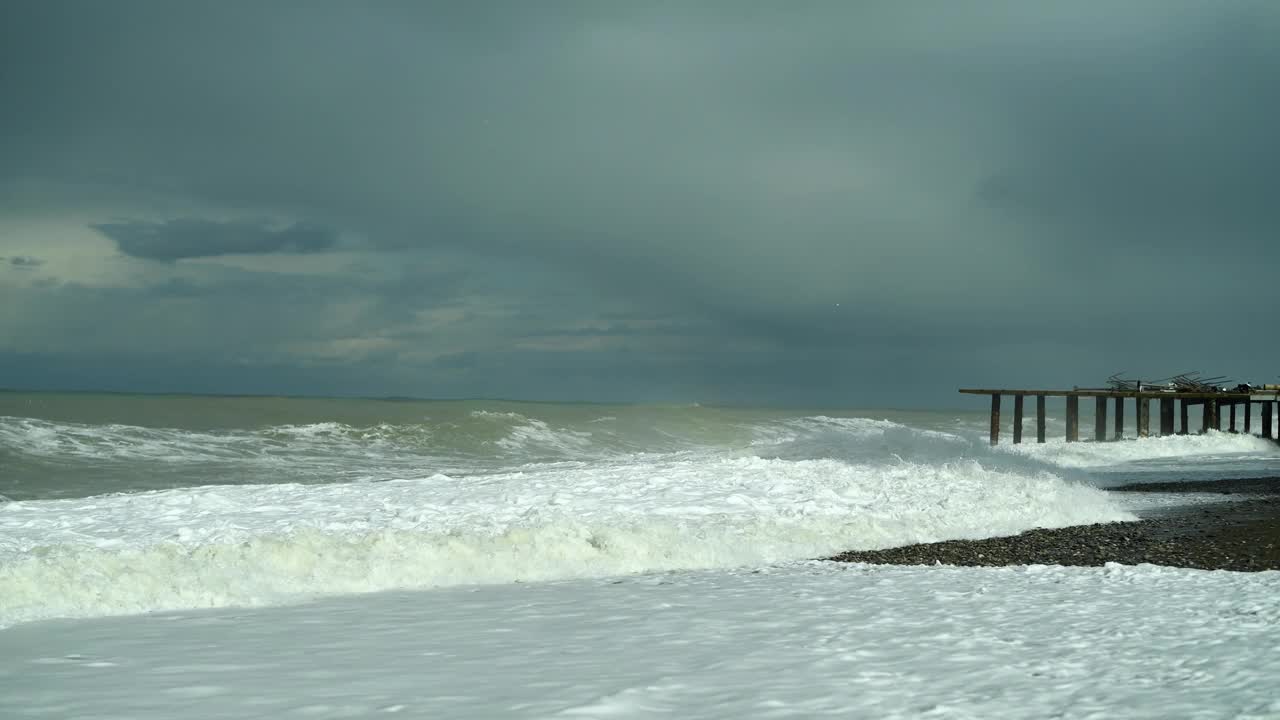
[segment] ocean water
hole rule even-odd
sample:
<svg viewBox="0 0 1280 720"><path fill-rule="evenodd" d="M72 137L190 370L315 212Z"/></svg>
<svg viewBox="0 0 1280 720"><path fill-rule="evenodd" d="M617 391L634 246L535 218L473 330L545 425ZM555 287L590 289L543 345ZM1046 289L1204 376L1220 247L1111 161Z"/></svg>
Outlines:
<svg viewBox="0 0 1280 720"><path fill-rule="evenodd" d="M1025 529L1128 519L1139 509L1098 489L1131 480L1280 475L1280 451L1262 439L1222 433L1115 443L988 445L983 411L823 411L469 401L411 401L0 393L0 617L0 627L54 617L83 618L170 610L291 604L327 595L612 576L662 571L749 567L820 557L837 551L1014 533ZM1061 421L1052 419L1051 434L1062 435Z"/></svg>
<svg viewBox="0 0 1280 720"><path fill-rule="evenodd" d="M1062 443L1063 424L1051 417L1049 444L988 446L985 411L835 411L487 402L448 402L0 393L0 718L118 718L611 717L1200 717L1280 717L1280 699L1271 680L1280 669L1280 572L1244 574L1160 568L891 568L814 561L836 551L1118 520L1191 497L1106 493L1105 487L1134 480L1280 475L1280 451L1269 441L1224 433L1109 443Z"/></svg>

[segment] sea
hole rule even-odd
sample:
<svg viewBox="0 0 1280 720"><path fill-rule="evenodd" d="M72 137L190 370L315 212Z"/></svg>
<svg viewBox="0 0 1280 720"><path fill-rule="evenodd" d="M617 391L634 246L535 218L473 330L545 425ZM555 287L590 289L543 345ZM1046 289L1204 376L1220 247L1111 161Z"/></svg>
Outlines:
<svg viewBox="0 0 1280 720"><path fill-rule="evenodd" d="M1211 574L1167 568L1073 569L845 568L819 560L839 551L1012 534L1028 529L1127 520L1177 503L1230 501L1229 496L1116 495L1105 488L1142 481L1280 476L1280 452L1272 441L1229 432L1066 444L1060 408L1051 407L1048 442L989 446L986 409L794 409L469 400L352 399L0 392L0 699L6 717L362 717L381 712L455 717L653 716L670 712L689 717L793 716L856 701L848 687L785 691L742 705L783 670L768 660L794 656L795 667L826 675L825 663L859 668L887 708L907 708L898 671L869 660L933 613L1000 635L999 613L1029 612L1074 587L1121 603L1114 586L1164 593L1168 602L1217 593ZM1274 677L1266 651L1280 641L1280 579L1263 572L1235 591L1271 624L1251 636L1261 655L1223 655ZM1022 587L1026 593L948 613L922 600L959 588ZM960 682L936 707L964 709L918 717L1000 716ZM964 634L958 625L949 636L914 636L924 664ZM1229 695L1254 709L1268 707L1263 682L1257 692ZM1168 645L1154 642L1147 662L1172 662ZM1023 681L1028 697L1051 697L1030 674ZM515 678L485 691L474 677L504 676ZM1218 695L1205 695L1205 707L1241 708ZM1066 657L1045 672L1067 672L1082 660ZM1008 662L1044 660L1029 646ZM849 614L848 635L828 620ZM1210 622L1205 637L1223 637L1224 626ZM746 651L761 653L745 666L732 665ZM791 618L770 632L765 618ZM689 652L703 664L679 665Z"/></svg>

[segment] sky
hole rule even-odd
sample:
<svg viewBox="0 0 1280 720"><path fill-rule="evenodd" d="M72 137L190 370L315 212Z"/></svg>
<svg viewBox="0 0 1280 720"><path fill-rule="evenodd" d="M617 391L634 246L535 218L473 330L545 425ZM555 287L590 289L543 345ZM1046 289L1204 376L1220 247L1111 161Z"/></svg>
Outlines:
<svg viewBox="0 0 1280 720"><path fill-rule="evenodd" d="M1098 386L1112 373L1151 379L1194 370L1251 382L1280 382L1274 296L1280 283L1280 5L1264 0L1033 3L1013 1L715 2L246 2L6 0L0 10L0 388L853 406L964 407L956 388Z"/></svg>

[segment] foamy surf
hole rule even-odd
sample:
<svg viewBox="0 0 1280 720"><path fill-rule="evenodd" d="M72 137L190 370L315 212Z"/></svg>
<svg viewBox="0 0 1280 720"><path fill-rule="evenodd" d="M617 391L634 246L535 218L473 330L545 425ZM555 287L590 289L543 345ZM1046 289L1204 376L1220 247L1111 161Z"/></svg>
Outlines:
<svg viewBox="0 0 1280 720"><path fill-rule="evenodd" d="M1202 435L1175 435L1108 442L1067 442L1058 439L1042 444L1031 443L998 445L993 451L997 453L1022 456L1064 468L1100 468L1170 459L1195 458L1236 458L1242 460L1253 458L1280 458L1280 451L1274 441L1250 435L1226 433L1212 430Z"/></svg>
<svg viewBox="0 0 1280 720"><path fill-rule="evenodd" d="M204 403L190 427L149 426L141 409L127 422L79 422L62 418L0 417L0 458L12 469L0 487L13 501L0 504L0 625L57 617L87 617L190 608L289 604L322 595L632 574L683 569L745 567L918 542L1012 534L1027 529L1130 519L1132 515L1093 485L1104 472L1146 463L1211 464L1216 468L1275 467L1277 452L1260 440L1225 434L1135 441L988 447L980 414L886 413L873 417L691 407L597 406L447 402L402 403L350 402L316 412L302 401L279 400L272 414L287 421L257 426L258 405L241 417L210 401L175 399L172 403ZM111 408L132 402L111 397Z"/></svg>
<svg viewBox="0 0 1280 720"><path fill-rule="evenodd" d="M81 499L8 503L0 512L0 625L53 617L85 617L175 609L288 603L326 594L613 575L666 570L744 566L826 555L841 550L1010 533L1029 528L1130 519L1099 490L1066 482L1048 473L1025 474L989 469L974 461L932 465L859 466L832 460L736 458L563 466L470 478L435 476L419 480L364 484L209 487Z"/></svg>

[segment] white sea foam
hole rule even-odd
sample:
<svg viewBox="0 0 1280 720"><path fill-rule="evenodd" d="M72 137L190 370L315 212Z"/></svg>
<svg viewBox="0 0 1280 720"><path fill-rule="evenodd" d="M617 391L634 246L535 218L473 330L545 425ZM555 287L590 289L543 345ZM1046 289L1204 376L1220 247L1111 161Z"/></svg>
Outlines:
<svg viewBox="0 0 1280 720"><path fill-rule="evenodd" d="M1131 518L1096 489L1067 483L1049 473L1026 474L989 469L974 461L939 464L856 465L833 460L710 459L571 463L477 477L435 476L419 480L364 484L208 487L69 500L8 503L0 508L0 625L54 616L94 616L167 609L290 602L318 594L620 574L656 570L751 565L822 555L846 549L1012 533L1034 526L1056 526Z"/></svg>
<svg viewBox="0 0 1280 720"><path fill-rule="evenodd" d="M521 421L526 420L525 416L515 412L505 411L474 410L469 413L470 417L476 418L499 419L503 419Z"/></svg>
<svg viewBox="0 0 1280 720"><path fill-rule="evenodd" d="M974 438L936 430L918 428L883 419L814 416L794 419L778 425L760 427L753 448L761 453L775 452L789 458L826 457L861 462L879 461L890 462L907 461L929 463L971 458L987 454Z"/></svg>
<svg viewBox="0 0 1280 720"><path fill-rule="evenodd" d="M1170 459L1197 458L1201 460L1234 458L1244 460L1253 458L1266 459L1280 459L1280 450L1274 441L1250 435L1211 431L1203 435L1175 435L1114 442L1067 442L1056 439L1045 444L1027 443L1018 445L1006 444L997 446L994 452L1027 457L1064 468L1088 468L1092 469L1139 464Z"/></svg>
<svg viewBox="0 0 1280 720"><path fill-rule="evenodd" d="M100 425L59 422L30 418L0 417L0 446L10 447L27 456L63 460L126 461L165 463L190 463L214 461L240 461L267 462L282 458L294 459L307 454L341 455L354 453L364 455L404 435L406 428L383 425L361 428L330 422L301 425L279 425L257 430L202 431L174 428L156 428L117 424ZM426 429L414 427L414 433L425 433Z"/></svg>
<svg viewBox="0 0 1280 720"><path fill-rule="evenodd" d="M93 616L195 607L280 604L322 594L608 575L671 569L752 566L852 549L1015 533L1023 529L1128 519L1129 511L1083 481L1096 481L1098 471L1177 459L1180 467L1221 458L1228 468L1246 459L1272 468L1280 454L1263 440L1221 433L1114 443L1049 443L991 448L977 431L916 428L885 419L818 416L772 419L719 429L700 418L638 432L632 415L601 426L593 413L574 426L511 412L475 411L452 421L361 427L329 422L221 432L86 425L5 417L6 448L28 456L84 463L85 473L120 456L163 481L177 474L154 469L185 457L181 478L234 470L245 484L0 504L0 625L54 616ZM488 456L491 464L441 472L435 454ZM728 437L730 445L708 446L702 437ZM681 426L703 433L697 442L680 433Z"/></svg>
<svg viewBox="0 0 1280 720"><path fill-rule="evenodd" d="M395 472L368 474L372 480L406 476L405 469L448 470L511 467L530 462L597 460L643 453L718 449L671 429L651 427L648 439L625 435L596 421L615 418L592 418L573 428L513 412L474 410L468 414L470 425L447 422L396 425L384 423L361 427L331 421L218 431L144 427L118 424L95 425L0 416L0 445L24 456L66 463L74 461L149 464L153 466L231 463L283 475L279 479L289 481L293 470L343 467L335 479L348 479L363 472L351 464L364 462L366 471L382 466ZM1254 436L1210 431L1204 435L1157 437L1113 443L1067 442L1052 436L1048 443L1003 444L989 449L984 434L963 421L952 431L914 427L885 419L817 416L753 423L742 428L749 439L743 449L752 454L790 459L832 458L854 462L903 460L930 463L976 458L988 465L1027 469L1112 469L1191 458L1204 462L1265 460L1271 465L1280 458L1276 444Z"/></svg>
<svg viewBox="0 0 1280 720"><path fill-rule="evenodd" d="M554 429L545 421L524 419L521 423L512 428L507 436L497 441L497 445L509 451L540 455L548 452L559 455L572 455L590 450L592 446L592 433L562 429Z"/></svg>
<svg viewBox="0 0 1280 720"><path fill-rule="evenodd" d="M149 428L116 424L99 425L55 422L32 418L0 417L0 446L9 447L29 456L60 459L125 460L140 460L157 462L215 460L243 457L246 449L239 447L237 435L205 433L186 430Z"/></svg>
<svg viewBox="0 0 1280 720"><path fill-rule="evenodd" d="M298 607L221 610L24 625L0 633L0 716L8 720L81 717L147 719L447 717L459 720L677 717L687 720L810 717L1018 720L1025 718L1118 718L1275 719L1280 713L1275 679L1280 669L1280 572L1226 573L1151 566L978 568L869 566L829 563L799 563L750 571L663 573L631 578L463 588L328 599Z"/></svg>
<svg viewBox="0 0 1280 720"><path fill-rule="evenodd" d="M97 425L0 416L0 447L25 457L64 465L80 461L89 473L101 462L117 467L131 464L146 473L175 466L237 468L236 472L254 482L289 481L315 477L318 472L332 470L333 480L402 478L424 470L479 470L531 462L605 456L617 449L594 441L592 432L552 427L549 423L514 413L473 412L470 416L481 420L480 426L460 426L456 423L396 425L382 423L361 428L336 422L276 425L256 429L202 430L145 427L120 424Z"/></svg>

